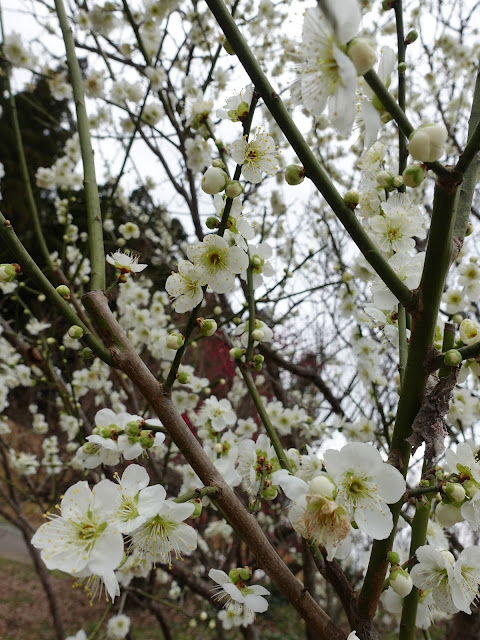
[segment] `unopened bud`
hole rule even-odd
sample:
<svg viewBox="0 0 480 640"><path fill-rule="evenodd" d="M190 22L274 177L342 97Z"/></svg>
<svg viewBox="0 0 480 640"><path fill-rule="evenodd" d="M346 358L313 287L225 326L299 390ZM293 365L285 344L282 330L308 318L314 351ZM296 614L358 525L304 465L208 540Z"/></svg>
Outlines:
<svg viewBox="0 0 480 640"><path fill-rule="evenodd" d="M201 515L202 511L202 503L201 499L194 499L196 500L190 502L194 505L194 510L190 517L192 519L198 518Z"/></svg>
<svg viewBox="0 0 480 640"><path fill-rule="evenodd" d="M445 353L444 360L445 365L452 367L456 367L461 363L463 359L461 353L455 349L451 349Z"/></svg>
<svg viewBox="0 0 480 640"><path fill-rule="evenodd" d="M344 196L344 200L347 206L352 210L353 210L358 206L360 198L360 196L359 192L354 190L351 190L346 192Z"/></svg>
<svg viewBox="0 0 480 640"><path fill-rule="evenodd" d="M413 158L422 162L433 162L437 160L444 154L446 141L448 137L448 133L445 127L441 124L427 123L418 128L410 135L409 140L408 149Z"/></svg>
<svg viewBox="0 0 480 640"><path fill-rule="evenodd" d="M461 503L465 500L466 493L464 488L460 483L450 482L445 487L444 492L448 499L453 503Z"/></svg>
<svg viewBox="0 0 480 640"><path fill-rule="evenodd" d="M84 334L84 331L80 326L76 325L72 325L68 330L68 334L71 338L76 340L82 338Z"/></svg>
<svg viewBox="0 0 480 640"><path fill-rule="evenodd" d="M208 318L207 319L203 318L198 318L197 321L200 331L202 335L207 337L212 336L216 332L218 327L217 323L214 319Z"/></svg>
<svg viewBox="0 0 480 640"><path fill-rule="evenodd" d="M377 59L377 57L374 43L367 38L360 37L352 40L348 45L347 50L347 54L352 61L356 69L358 75L363 75L372 69Z"/></svg>
<svg viewBox="0 0 480 640"><path fill-rule="evenodd" d="M391 551L387 553L387 558L388 562L392 565L398 565L400 562L400 557L398 553L396 552Z"/></svg>
<svg viewBox="0 0 480 640"><path fill-rule="evenodd" d="M239 570L239 575L242 580L245 581L250 579L252 575L252 568L248 566L244 567Z"/></svg>
<svg viewBox="0 0 480 640"><path fill-rule="evenodd" d="M242 358L246 351L245 349L235 347L231 349L230 348L229 353L231 358L236 360Z"/></svg>
<svg viewBox="0 0 480 640"><path fill-rule="evenodd" d="M91 348L87 347L86 347L82 350L81 354L83 359L86 360L90 359L94 357L94 354Z"/></svg>
<svg viewBox="0 0 480 640"><path fill-rule="evenodd" d="M167 348L174 350L177 350L181 348L184 344L184 336L181 334L177 333L173 333L169 335L168 335L166 340L166 344Z"/></svg>
<svg viewBox="0 0 480 640"><path fill-rule="evenodd" d="M304 167L292 164L286 167L284 174L285 180L288 184L293 186L301 184L304 180L305 176L305 171Z"/></svg>
<svg viewBox="0 0 480 640"><path fill-rule="evenodd" d="M191 374L185 371L182 371L177 374L177 381L181 384L187 384L190 382L191 378Z"/></svg>
<svg viewBox="0 0 480 640"><path fill-rule="evenodd" d="M418 32L415 30L410 30L407 35L405 39L405 44L407 45L411 44L417 40L418 38Z"/></svg>
<svg viewBox="0 0 480 640"><path fill-rule="evenodd" d="M235 180L236 181L229 181L225 188L225 193L228 197L233 199L240 196L243 193L244 189L240 182Z"/></svg>
<svg viewBox="0 0 480 640"><path fill-rule="evenodd" d="M414 163L414 164L407 166L402 175L404 180L404 184L409 187L412 188L418 187L423 181L426 175L426 171L424 167L418 163Z"/></svg>
<svg viewBox="0 0 480 640"><path fill-rule="evenodd" d="M387 171L380 171L376 176L376 181L378 185L379 186L385 188L391 188L393 179L394 177L392 173Z"/></svg>
<svg viewBox="0 0 480 640"><path fill-rule="evenodd" d="M56 287L57 294L58 292L60 296L66 300L70 299L70 295L71 293L69 287L65 285L60 285Z"/></svg>
<svg viewBox="0 0 480 640"><path fill-rule="evenodd" d="M469 222L467 226L466 233L465 232L465 237L466 237L470 236L473 232L473 226L471 222Z"/></svg>
<svg viewBox="0 0 480 640"><path fill-rule="evenodd" d="M261 329L255 329L252 333L251 335L253 340L257 342L261 342L264 339L265 335L263 330Z"/></svg>
<svg viewBox="0 0 480 640"><path fill-rule="evenodd" d="M452 526L457 523L463 521L463 517L459 508L451 504L447 504L441 501L437 506L435 511L435 515L437 520L441 526L448 527Z"/></svg>
<svg viewBox="0 0 480 640"><path fill-rule="evenodd" d="M397 569L390 573L389 579L389 583L393 590L399 595L403 598L407 596L411 591L413 587L413 583L411 578L409 574L406 570L402 569Z"/></svg>
<svg viewBox="0 0 480 640"><path fill-rule="evenodd" d="M399 187L403 185L403 176L397 175L396 177L395 175L392 181L392 185L393 187L398 189Z"/></svg>
<svg viewBox="0 0 480 640"><path fill-rule="evenodd" d="M404 62L402 62L398 64L398 72L401 74L405 74L405 73L407 69L407 64Z"/></svg>
<svg viewBox="0 0 480 640"><path fill-rule="evenodd" d="M459 325L463 320L463 316L460 314L455 314L452 318L452 322Z"/></svg>
<svg viewBox="0 0 480 640"><path fill-rule="evenodd" d="M228 40L226 39L225 38L222 45L225 51L230 55L236 55L234 50L232 46Z"/></svg>
<svg viewBox="0 0 480 640"><path fill-rule="evenodd" d="M210 195L214 195L223 191L226 185L228 180L228 176L222 169L215 167L209 167L203 176L201 186L202 190L206 193Z"/></svg>
<svg viewBox="0 0 480 640"><path fill-rule="evenodd" d="M228 575L233 584L237 584L240 578L239 574L239 570L236 568L231 570L230 570Z"/></svg>
<svg viewBox="0 0 480 640"><path fill-rule="evenodd" d="M220 225L220 221L214 216L209 216L206 220L205 225L206 223L207 228L213 230L213 229L217 229Z"/></svg>
<svg viewBox="0 0 480 640"><path fill-rule="evenodd" d="M468 480L463 483L463 487L465 490L466 494L469 498L473 498L475 496L479 489L479 485L473 480Z"/></svg>
<svg viewBox="0 0 480 640"><path fill-rule="evenodd" d="M333 499L337 492L337 488L333 481L325 474L320 475L316 476L310 481L309 486L309 490L311 494L313 494L325 497L331 500Z"/></svg>
<svg viewBox="0 0 480 640"><path fill-rule="evenodd" d="M7 264L0 264L0 283L8 283L14 280L18 273L21 273L21 269L19 265L6 263ZM16 266L18 268L18 272L17 270Z"/></svg>

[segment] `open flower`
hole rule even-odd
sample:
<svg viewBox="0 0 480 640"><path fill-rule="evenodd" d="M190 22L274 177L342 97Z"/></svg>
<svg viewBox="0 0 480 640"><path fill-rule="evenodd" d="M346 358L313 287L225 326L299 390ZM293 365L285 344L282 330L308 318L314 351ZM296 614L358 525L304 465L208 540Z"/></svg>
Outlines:
<svg viewBox="0 0 480 640"><path fill-rule="evenodd" d="M173 299L173 307L177 313L184 313L191 310L199 304L203 299L203 295L202 284L206 284L201 279L193 264L186 260L181 260L178 265L179 273L173 273L168 277L164 288Z"/></svg>
<svg viewBox="0 0 480 640"><path fill-rule="evenodd" d="M127 250L123 251L117 251L107 256L105 260L119 270L122 274L131 273L138 273L147 268L147 264L138 264L139 256Z"/></svg>
<svg viewBox="0 0 480 640"><path fill-rule="evenodd" d="M247 142L245 137L235 140L232 144L232 158L238 165L242 165L242 173L245 179L253 183L259 183L262 179L262 173L266 173L269 175L274 175L278 168L276 161L277 157L275 145L272 137L260 131L254 138Z"/></svg>
<svg viewBox="0 0 480 640"><path fill-rule="evenodd" d="M240 579L236 585L225 572L215 569L211 569L207 575L219 585L216 589L215 599L221 601L226 600L225 608L234 610L238 614L243 613L244 609L254 613L264 613L268 608L268 601L262 596L271 594L269 591L260 585L247 585Z"/></svg>
<svg viewBox="0 0 480 640"><path fill-rule="evenodd" d="M236 246L230 247L226 241L221 237L217 235L208 235L202 242L198 242L187 249L188 258L195 264L195 270L198 274L201 282L208 284L215 293L226 293L232 290L234 286L235 280L234 274L239 274L248 268L248 257L244 250Z"/></svg>
<svg viewBox="0 0 480 640"><path fill-rule="evenodd" d="M300 82L301 95L304 107L314 116L321 116L328 102L330 121L342 135L349 135L356 113L356 97L357 73L354 63L342 50L343 46L356 35L361 17L357 1L349 0L341 3L341 12L335 9L332 2L323 2L324 14L317 7L309 9L305 12L303 31L303 48L305 61L301 69Z"/></svg>
<svg viewBox="0 0 480 640"><path fill-rule="evenodd" d="M32 545L41 550L41 557L48 569L57 569L79 578L90 576L98 576L105 584L112 600L117 593L118 585L114 577L114 571L121 563L124 551L123 538L118 528L109 523L113 508L110 499L112 481L104 480L91 491L86 481L78 482L67 490L60 504L61 515L49 515L50 520L41 526L32 538Z"/></svg>
<svg viewBox="0 0 480 640"><path fill-rule="evenodd" d="M326 451L324 455L325 466L338 488L338 493L335 500L345 508L351 520L355 520L357 527L375 539L385 539L391 532L393 525L392 516L388 505L397 502L405 491L406 485L405 480L400 472L392 466L383 461L379 452L371 445L364 443L351 443L344 446L340 451L332 450Z"/></svg>

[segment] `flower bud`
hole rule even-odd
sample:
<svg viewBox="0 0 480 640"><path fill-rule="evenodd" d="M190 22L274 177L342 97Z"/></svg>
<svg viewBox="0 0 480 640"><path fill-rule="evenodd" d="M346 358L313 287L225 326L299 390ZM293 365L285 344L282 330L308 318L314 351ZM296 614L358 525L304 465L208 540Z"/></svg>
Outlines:
<svg viewBox="0 0 480 640"><path fill-rule="evenodd" d="M239 574L240 578L244 581L249 580L252 576L252 568L248 566L244 567L239 570Z"/></svg>
<svg viewBox="0 0 480 640"><path fill-rule="evenodd" d="M463 359L461 353L455 349L451 349L445 353L444 360L445 365L452 367L456 367L461 363Z"/></svg>
<svg viewBox="0 0 480 640"><path fill-rule="evenodd" d="M479 489L479 485L473 480L468 480L463 483L463 487L465 490L466 494L469 498L473 498L478 491Z"/></svg>
<svg viewBox="0 0 480 640"><path fill-rule="evenodd" d="M206 318L198 318L197 321L200 331L202 335L208 337L214 335L217 330L218 326L215 320L210 318L204 319Z"/></svg>
<svg viewBox="0 0 480 640"><path fill-rule="evenodd" d="M244 189L239 181L235 180L236 181L229 181L225 188L225 193L229 198L233 199L240 196L243 193Z"/></svg>
<svg viewBox="0 0 480 640"><path fill-rule="evenodd" d="M398 553L392 551L388 552L387 557L388 562L392 565L398 565L400 562L400 557Z"/></svg>
<svg viewBox="0 0 480 640"><path fill-rule="evenodd" d="M139 435L138 440L140 443L143 449L147 450L153 446L155 437L154 433L150 430L142 430Z"/></svg>
<svg viewBox="0 0 480 640"><path fill-rule="evenodd" d="M191 378L191 374L185 371L182 371L177 374L177 381L181 384L187 384L190 382Z"/></svg>
<svg viewBox="0 0 480 640"><path fill-rule="evenodd" d="M396 569L390 573L389 579L389 583L393 590L399 595L403 598L407 596L411 591L413 587L413 583L411 578L409 574L406 570L402 569Z"/></svg>
<svg viewBox="0 0 480 640"><path fill-rule="evenodd" d="M168 335L166 340L166 344L167 348L174 350L177 350L181 348L184 344L184 336L181 334L177 333L173 333L169 335Z"/></svg>
<svg viewBox="0 0 480 640"><path fill-rule="evenodd" d="M407 68L407 64L404 62L400 62L398 65L398 71L400 74L404 74L406 72Z"/></svg>
<svg viewBox="0 0 480 640"><path fill-rule="evenodd" d="M461 323L459 328L460 338L465 345L469 345L478 342L480 339L480 325L476 320L472 319L464 319Z"/></svg>
<svg viewBox="0 0 480 640"><path fill-rule="evenodd" d="M394 176L392 182L392 186L397 189L404 184L403 176L397 175L398 176Z"/></svg>
<svg viewBox="0 0 480 640"><path fill-rule="evenodd" d="M379 187L387 188L387 189L391 188L393 179L394 177L392 173L387 171L380 171L376 176L376 181Z"/></svg>
<svg viewBox="0 0 480 640"><path fill-rule="evenodd" d="M347 50L347 54L352 61L356 69L358 75L363 75L372 69L377 59L375 47L373 42L367 38L360 37L352 40L348 45Z"/></svg>
<svg viewBox="0 0 480 640"><path fill-rule="evenodd" d="M441 526L448 527L452 526L457 523L463 521L463 517L459 508L451 504L445 504L444 502L440 502L436 508L435 513L437 520Z"/></svg>
<svg viewBox="0 0 480 640"><path fill-rule="evenodd" d="M240 578L239 574L239 570L236 568L231 570L230 570L228 575L233 584L237 584Z"/></svg>
<svg viewBox="0 0 480 640"><path fill-rule="evenodd" d="M134 420L127 423L124 428L124 432L129 436L133 436L136 437L139 433L142 422L138 420Z"/></svg>
<svg viewBox="0 0 480 640"><path fill-rule="evenodd" d="M411 44L417 40L418 38L418 32L413 29L408 32L408 33L405 39L405 44L407 45Z"/></svg>
<svg viewBox="0 0 480 640"><path fill-rule="evenodd" d="M463 316L460 314L455 314L452 318L452 322L456 324L460 325L463 320Z"/></svg>
<svg viewBox="0 0 480 640"><path fill-rule="evenodd" d="M86 347L82 350L81 354L83 359L86 360L90 359L94 357L94 354L91 348L87 347Z"/></svg>
<svg viewBox="0 0 480 640"><path fill-rule="evenodd" d="M70 299L70 295L71 293L69 287L65 285L60 285L56 287L57 294L58 292L60 296L66 300Z"/></svg>
<svg viewBox="0 0 480 640"><path fill-rule="evenodd" d="M222 169L214 167L209 167L205 173L202 179L201 187L204 192L210 195L216 194L224 190L228 180L228 176Z"/></svg>
<svg viewBox="0 0 480 640"><path fill-rule="evenodd" d="M419 186L424 180L426 175L426 171L424 167L418 163L414 163L414 164L407 166L402 175L404 180L404 184L409 187L414 188Z"/></svg>
<svg viewBox="0 0 480 640"><path fill-rule="evenodd" d="M21 272L19 265L11 264L0 264L0 283L7 283L12 282L15 278L17 274ZM17 265L20 271L17 271L16 267Z"/></svg>
<svg viewBox="0 0 480 640"><path fill-rule="evenodd" d="M235 347L229 350L230 357L236 360L236 359L240 359L242 358L246 351L245 349Z"/></svg>
<svg viewBox="0 0 480 640"><path fill-rule="evenodd" d="M358 206L360 198L360 196L359 192L354 190L351 190L346 192L344 196L344 200L349 209L353 210Z"/></svg>
<svg viewBox="0 0 480 640"><path fill-rule="evenodd" d="M286 167L284 174L285 181L290 185L295 186L300 184L304 181L305 175L305 171L304 167L292 164Z"/></svg>
<svg viewBox="0 0 480 640"><path fill-rule="evenodd" d="M255 329L252 333L251 335L253 340L257 342L261 342L264 339L265 335L263 330L261 329Z"/></svg>
<svg viewBox="0 0 480 640"><path fill-rule="evenodd" d="M461 484L453 482L448 482L444 489L444 493L451 503L461 503L464 501L466 494L464 487Z"/></svg>
<svg viewBox="0 0 480 640"><path fill-rule="evenodd" d="M80 326L76 325L72 325L68 330L68 334L72 339L76 340L82 338L84 334L84 331Z"/></svg>
<svg viewBox="0 0 480 640"><path fill-rule="evenodd" d="M206 221L205 223L208 229L212 229L210 230L216 229L220 226L220 222L217 217L213 216L209 216Z"/></svg>
<svg viewBox="0 0 480 640"><path fill-rule="evenodd" d="M241 101L236 110L236 120L241 122L245 121L249 113L250 107L248 103L244 101Z"/></svg>
<svg viewBox="0 0 480 640"><path fill-rule="evenodd" d="M468 222L467 228L466 230L465 237L466 237L470 236L473 232L473 226L471 222Z"/></svg>
<svg viewBox="0 0 480 640"><path fill-rule="evenodd" d="M333 481L325 474L321 474L316 476L310 481L309 486L309 490L311 494L319 495L327 498L331 500L333 499L337 492L337 488Z"/></svg>
<svg viewBox="0 0 480 640"><path fill-rule="evenodd" d="M422 162L433 162L437 160L444 154L445 146L448 136L447 130L443 125L431 123L427 123L418 128L410 135L409 140L408 149L413 158Z"/></svg>

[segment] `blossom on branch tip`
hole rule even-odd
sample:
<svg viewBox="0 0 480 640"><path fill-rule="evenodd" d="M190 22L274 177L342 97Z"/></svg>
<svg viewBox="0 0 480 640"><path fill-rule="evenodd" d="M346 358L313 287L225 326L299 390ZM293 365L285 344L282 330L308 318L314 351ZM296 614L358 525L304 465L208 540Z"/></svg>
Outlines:
<svg viewBox="0 0 480 640"><path fill-rule="evenodd" d="M138 264L139 256L127 250L123 251L117 251L106 256L106 261L115 267L123 274L130 273L138 273L147 268L147 264Z"/></svg>
<svg viewBox="0 0 480 640"><path fill-rule="evenodd" d="M259 132L249 141L244 137L235 140L232 144L232 150L231 154L233 159L238 165L242 165L242 174L246 180L255 184L261 182L263 173L270 175L274 175L278 169L278 165L276 164L277 156L275 144L273 138L263 132Z"/></svg>

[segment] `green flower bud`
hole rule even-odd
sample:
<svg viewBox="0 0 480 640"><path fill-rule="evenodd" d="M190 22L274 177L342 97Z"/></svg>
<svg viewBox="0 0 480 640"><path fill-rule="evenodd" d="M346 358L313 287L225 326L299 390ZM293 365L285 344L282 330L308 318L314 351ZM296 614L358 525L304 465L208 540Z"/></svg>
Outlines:
<svg viewBox="0 0 480 640"><path fill-rule="evenodd" d="M239 570L239 575L242 580L245 581L249 580L252 576L252 568L248 566L244 567Z"/></svg>
<svg viewBox="0 0 480 640"><path fill-rule="evenodd" d="M225 188L225 193L228 197L233 199L240 196L244 192L244 188L238 180L228 182Z"/></svg>
<svg viewBox="0 0 480 640"><path fill-rule="evenodd" d="M177 379L180 384L188 384L190 381L191 377L190 373L186 372L187 371L182 371L177 374Z"/></svg>
<svg viewBox="0 0 480 640"><path fill-rule="evenodd" d="M237 359L241 359L245 353L247 351L244 349L236 347L230 349L229 352L231 358L236 360Z"/></svg>
<svg viewBox="0 0 480 640"><path fill-rule="evenodd" d="M418 163L414 163L414 164L407 166L402 175L404 180L404 184L409 187L413 188L417 187L422 183L426 176L426 171L424 167Z"/></svg>
<svg viewBox="0 0 480 640"><path fill-rule="evenodd" d="M301 184L304 180L305 176L305 171L304 167L298 166L293 164L286 167L284 174L285 180L288 184L293 186Z"/></svg>
<svg viewBox="0 0 480 640"><path fill-rule="evenodd" d="M466 237L470 236L473 232L473 226L471 222L468 222L467 228L466 230L465 237Z"/></svg>
<svg viewBox="0 0 480 640"><path fill-rule="evenodd" d="M18 273L21 273L20 265L16 264L10 264L0 264L0 283L8 283L13 281ZM17 269L18 266L18 271Z"/></svg>
<svg viewBox="0 0 480 640"><path fill-rule="evenodd" d="M75 340L79 339L83 337L84 333L83 329L80 326L76 325L72 325L68 330L68 334L71 338Z"/></svg>
<svg viewBox="0 0 480 640"><path fill-rule="evenodd" d="M413 29L408 32L408 33L405 39L405 44L407 45L411 44L417 40L418 38L418 32Z"/></svg>
<svg viewBox="0 0 480 640"><path fill-rule="evenodd" d="M60 296L66 300L70 299L70 295L71 293L69 287L65 285L60 285L56 287L57 294L58 292Z"/></svg>
<svg viewBox="0 0 480 640"><path fill-rule="evenodd" d="M398 66L398 70L400 74L405 74L405 73L407 69L407 64L404 62L400 62Z"/></svg>
<svg viewBox="0 0 480 640"><path fill-rule="evenodd" d="M399 187L403 185L403 176L397 175L396 177L395 175L392 181L392 185L393 187L398 189Z"/></svg>
<svg viewBox="0 0 480 640"><path fill-rule="evenodd" d="M185 340L183 335L178 333L173 333L169 335L168 335L166 340L166 344L167 348L174 350L177 350L181 348L184 344L184 340Z"/></svg>
<svg viewBox="0 0 480 640"><path fill-rule="evenodd" d="M81 354L83 359L85 360L92 359L94 356L94 354L91 348L87 347L86 347L82 350Z"/></svg>
<svg viewBox="0 0 480 640"><path fill-rule="evenodd" d="M98 435L99 435L104 438L107 439L111 438L112 432L112 428L109 426L103 426L98 428Z"/></svg>
<svg viewBox="0 0 480 640"><path fill-rule="evenodd" d="M239 574L239 570L236 568L231 570L230 570L228 575L233 584L237 584L240 578Z"/></svg>
<svg viewBox="0 0 480 640"><path fill-rule="evenodd" d="M263 330L261 329L255 329L252 333L251 335L253 340L257 342L261 342L264 339L265 335Z"/></svg>
<svg viewBox="0 0 480 640"><path fill-rule="evenodd" d="M210 230L216 229L220 226L220 222L217 217L213 216L209 216L206 221L205 223L207 227L207 228L212 229Z"/></svg>
<svg viewBox="0 0 480 640"><path fill-rule="evenodd" d="M218 327L217 323L214 319L208 318L207 319L203 318L198 318L197 321L200 331L202 335L208 337L214 335Z"/></svg>
<svg viewBox="0 0 480 640"><path fill-rule="evenodd" d="M392 565L398 565L400 562L400 557L398 553L392 551L388 552L387 557L388 562Z"/></svg>
<svg viewBox="0 0 480 640"><path fill-rule="evenodd" d="M360 195L358 191L354 190L351 190L346 192L344 196L344 200L347 206L352 210L353 210L358 206L360 198Z"/></svg>
<svg viewBox="0 0 480 640"><path fill-rule="evenodd" d="M449 502L454 503L461 503L465 500L466 492L464 488L461 484L453 482L448 482L444 489L445 496L449 499Z"/></svg>
<svg viewBox="0 0 480 640"><path fill-rule="evenodd" d="M445 353L444 360L445 365L452 367L456 367L461 363L463 359L461 353L455 349L451 349Z"/></svg>
<svg viewBox="0 0 480 640"><path fill-rule="evenodd" d="M132 421L126 424L124 428L124 432L130 437L134 437L138 436L140 428L142 422L138 420L136 421Z"/></svg>
<svg viewBox="0 0 480 640"><path fill-rule="evenodd" d="M143 449L148 449L152 447L154 443L154 433L150 430L142 430L138 439Z"/></svg>
<svg viewBox="0 0 480 640"><path fill-rule="evenodd" d="M452 322L459 325L463 320L463 316L460 314L455 314L452 318Z"/></svg>
<svg viewBox="0 0 480 640"><path fill-rule="evenodd" d="M393 179L394 177L392 173L384 170L385 171L380 171L376 176L376 181L378 185L378 186L389 189L393 186L392 185Z"/></svg>

